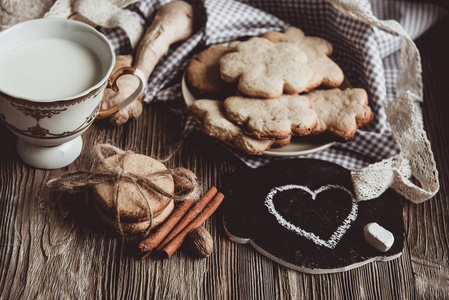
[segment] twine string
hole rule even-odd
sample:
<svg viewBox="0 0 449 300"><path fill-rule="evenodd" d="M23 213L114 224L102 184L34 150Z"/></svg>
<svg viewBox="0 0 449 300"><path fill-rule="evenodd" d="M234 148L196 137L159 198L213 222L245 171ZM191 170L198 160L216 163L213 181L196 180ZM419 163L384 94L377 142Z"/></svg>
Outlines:
<svg viewBox="0 0 449 300"><path fill-rule="evenodd" d="M125 235L122 225L119 206L120 206L121 182L127 182L133 183L138 189L147 204L150 223L144 232L146 235L153 224L153 211L147 194L144 190L150 190L177 202L183 201L189 198L197 197L200 192L196 179L189 174L176 170L167 170L155 172L145 177L136 174L125 170L126 161L130 154L135 153L131 151L125 151L109 144L99 144L94 147L94 163L98 166L95 171L86 171L80 170L68 172L50 180L47 183L47 187L54 190L60 190L70 192L76 192L81 190L88 186L93 186L97 184L104 183L112 184L115 191L116 189L114 202L115 206L115 219L118 231L122 236ZM191 181L193 187L191 191L184 195L173 195L167 192L155 182L156 179L168 176L182 176ZM114 155L118 155L118 164L115 166L108 165L105 159Z"/></svg>

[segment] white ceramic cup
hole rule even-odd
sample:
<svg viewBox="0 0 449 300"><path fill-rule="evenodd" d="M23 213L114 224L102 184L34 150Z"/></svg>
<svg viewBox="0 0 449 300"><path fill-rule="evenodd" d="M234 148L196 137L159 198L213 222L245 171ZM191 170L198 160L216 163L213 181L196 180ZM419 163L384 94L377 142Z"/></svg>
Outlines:
<svg viewBox="0 0 449 300"><path fill-rule="evenodd" d="M128 106L143 93L146 83L145 76L139 69L131 67L121 68L111 75L115 62L115 55L111 45L105 36L91 26L81 22L63 19L38 19L19 23L0 33L0 57L15 47L41 39L52 38L63 39L75 42L87 47L98 57L101 67L101 79L97 82L79 94L69 97L54 99L35 99L14 94L0 88L0 117L8 128L18 137L17 144L17 150L21 159L28 164L37 168L50 169L60 168L69 165L79 156L82 148L82 140L80 135L91 125L96 118L104 118ZM127 74L136 75L140 80L140 84L134 93L117 105L105 111L100 111L102 97L106 87L118 91L116 80L121 76Z"/></svg>

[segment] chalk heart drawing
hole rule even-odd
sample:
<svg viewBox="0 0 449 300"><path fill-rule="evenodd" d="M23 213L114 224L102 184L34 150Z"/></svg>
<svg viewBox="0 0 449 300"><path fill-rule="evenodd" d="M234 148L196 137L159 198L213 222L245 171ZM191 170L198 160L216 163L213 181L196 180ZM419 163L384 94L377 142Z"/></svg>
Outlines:
<svg viewBox="0 0 449 300"><path fill-rule="evenodd" d="M357 218L358 210L358 206L355 198L352 192L344 187L339 185L325 185L314 191L313 191L306 186L292 184L273 188L266 196L265 203L270 213L274 215L280 225L291 231L312 241L317 245L324 246L331 249L335 248L342 237L351 226L352 222ZM273 198L277 193L295 189L299 189L307 192L312 196L312 200L316 200L317 195L325 190L334 189L339 189L344 191L351 197L352 203L351 211L340 226L337 228L328 240L324 240L312 232L308 232L286 220L276 209L273 202Z"/></svg>

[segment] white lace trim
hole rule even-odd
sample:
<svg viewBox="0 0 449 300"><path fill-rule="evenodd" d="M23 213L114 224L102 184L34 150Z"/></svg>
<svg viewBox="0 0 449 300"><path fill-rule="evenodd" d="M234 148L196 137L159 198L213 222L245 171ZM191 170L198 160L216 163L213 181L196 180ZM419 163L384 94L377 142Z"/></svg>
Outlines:
<svg viewBox="0 0 449 300"><path fill-rule="evenodd" d="M386 106L386 113L395 139L400 149L400 153L388 159L370 165L364 169L351 171L354 188L357 200L362 201L377 198L390 187L413 203L420 203L433 197L439 189L438 173L431 148L422 124L414 109L413 101L423 101L422 74L420 55L417 47L399 23L392 20L383 21L364 11L356 0L328 0L335 8L346 15L394 34L401 36L401 66L397 82L397 98Z"/></svg>

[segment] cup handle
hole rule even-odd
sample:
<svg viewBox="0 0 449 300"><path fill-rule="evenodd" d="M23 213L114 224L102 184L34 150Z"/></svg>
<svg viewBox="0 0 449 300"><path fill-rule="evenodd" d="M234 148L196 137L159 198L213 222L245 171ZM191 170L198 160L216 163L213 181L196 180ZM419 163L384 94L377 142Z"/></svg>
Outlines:
<svg viewBox="0 0 449 300"><path fill-rule="evenodd" d="M97 119L102 119L106 118L123 109L129 105L135 100L145 91L146 81L144 73L139 69L135 67L122 67L115 72L108 80L107 87L105 88L111 88L114 92L118 92L119 90L116 82L121 76L126 75L134 75L138 77L140 81L139 85L135 91L129 96L121 102L114 106L110 108L104 110L100 110L96 118Z"/></svg>

